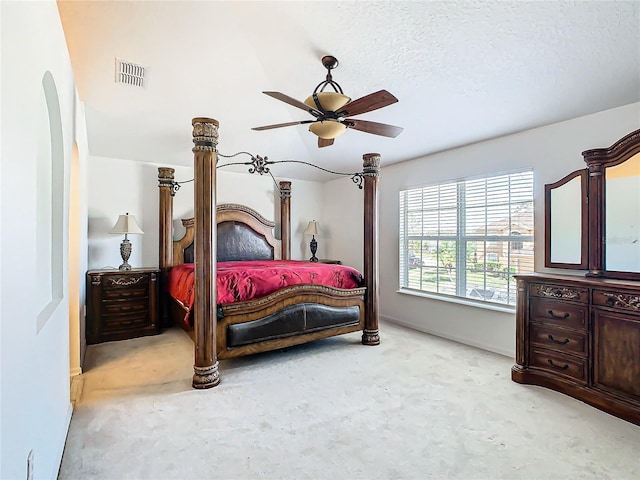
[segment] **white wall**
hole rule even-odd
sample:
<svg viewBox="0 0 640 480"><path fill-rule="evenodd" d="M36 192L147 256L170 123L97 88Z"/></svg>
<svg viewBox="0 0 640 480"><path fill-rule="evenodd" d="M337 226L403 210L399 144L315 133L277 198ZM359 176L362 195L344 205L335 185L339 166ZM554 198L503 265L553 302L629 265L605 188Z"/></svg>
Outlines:
<svg viewBox="0 0 640 480"><path fill-rule="evenodd" d="M515 351L515 314L398 293L398 242L399 236L398 193L401 188L422 186L455 179L533 167L535 188L535 265L537 271L544 271L544 185L558 180L574 170L586 167L580 152L588 149L607 147L626 134L640 127L640 102L607 111L447 151L385 167L383 151L380 184L380 302L381 318L402 323L420 330L507 355L513 356ZM325 220L333 231L340 231L340 241L331 240L330 255L359 267L361 263L361 246L356 244L362 237L362 195L354 193L353 186L343 179L325 184Z"/></svg>
<svg viewBox="0 0 640 480"><path fill-rule="evenodd" d="M88 269L118 267L122 262L118 248L124 236L109 234L119 215L127 212L134 214L145 234L141 235L131 235L132 253L129 262L133 267L150 267L158 265L158 189L157 170L159 166L176 168L175 178L178 182L193 179L193 168L173 166L91 156L88 169L88 222L89 234L88 241L89 251ZM231 172L217 169L217 203L239 203L252 208L269 220L278 220L279 199L276 195L272 177ZM308 243L310 239L304 237L302 233L310 219L323 221L322 200L323 188L321 183L292 179L291 219L292 239L291 254L293 259L301 259L310 257ZM184 233L179 219L193 217L193 183L185 183L174 197L174 227L176 235ZM279 224L276 228L276 236L279 237ZM289 179L276 177L276 181ZM318 255L323 253L321 245Z"/></svg>
<svg viewBox="0 0 640 480"><path fill-rule="evenodd" d="M1 110L2 114L1 211L0 305L1 413L0 479L27 479L27 456L33 450L33 478L56 478L71 414L69 375L68 234L69 163L74 142L75 86L57 7L54 1L30 2L2 1L0 5L2 57ZM47 107L43 86L43 77L48 70L51 74L57 91L62 142L51 148L48 131ZM63 202L61 208L53 207L52 228L43 227L39 186L49 183L55 199ZM60 170L63 174L60 181L42 174L45 163L51 164L51 150L61 152ZM43 254L57 261L37 264L36 257ZM40 315L47 302L50 308L45 316ZM45 298L52 287L50 301Z"/></svg>

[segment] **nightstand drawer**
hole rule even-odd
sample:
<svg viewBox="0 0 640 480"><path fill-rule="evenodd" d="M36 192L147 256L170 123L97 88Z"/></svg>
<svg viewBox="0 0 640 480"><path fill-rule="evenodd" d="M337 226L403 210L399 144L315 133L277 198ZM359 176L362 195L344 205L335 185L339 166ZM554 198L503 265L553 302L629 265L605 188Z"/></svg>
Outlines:
<svg viewBox="0 0 640 480"><path fill-rule="evenodd" d="M530 305L530 320L538 322L583 330L586 330L587 324L587 307L561 302L550 300L531 298Z"/></svg>
<svg viewBox="0 0 640 480"><path fill-rule="evenodd" d="M148 296L148 284L143 288L138 287L134 288L104 288L102 293L102 297L103 301L111 300L145 298Z"/></svg>
<svg viewBox="0 0 640 480"><path fill-rule="evenodd" d="M103 331L108 332L119 331L131 329L136 329L148 326L149 322L149 318L147 312L137 313L138 314L116 316L108 315L103 315Z"/></svg>
<svg viewBox="0 0 640 480"><path fill-rule="evenodd" d="M103 301L102 310L103 315L118 314L125 314L139 312L147 312L149 308L148 298L146 297L121 300L107 300Z"/></svg>
<svg viewBox="0 0 640 480"><path fill-rule="evenodd" d="M141 274L113 275L105 276L104 281L104 288L105 290L126 288L129 289L139 288L146 289L149 282L149 275L146 273L139 273Z"/></svg>
<svg viewBox="0 0 640 480"><path fill-rule="evenodd" d="M568 329L555 328L544 324L530 323L530 343L549 349L561 352L574 354L586 357L588 351L587 346L587 341L588 335L584 332L580 332Z"/></svg>

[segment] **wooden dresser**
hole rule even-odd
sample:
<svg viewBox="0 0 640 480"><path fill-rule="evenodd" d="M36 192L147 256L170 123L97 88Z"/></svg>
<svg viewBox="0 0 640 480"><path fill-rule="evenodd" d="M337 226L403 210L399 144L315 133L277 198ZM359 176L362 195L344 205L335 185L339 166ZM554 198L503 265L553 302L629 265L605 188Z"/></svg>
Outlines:
<svg viewBox="0 0 640 480"><path fill-rule="evenodd" d="M512 379L516 382L543 386L569 395L611 414L640 425L640 282L542 274L515 275L518 283L516 342L516 364L512 369Z"/></svg>
<svg viewBox="0 0 640 480"><path fill-rule="evenodd" d="M107 341L120 340L159 333L158 312L158 287L159 269L133 269L128 271L112 270L92 270L87 272L87 304L86 337L88 345Z"/></svg>

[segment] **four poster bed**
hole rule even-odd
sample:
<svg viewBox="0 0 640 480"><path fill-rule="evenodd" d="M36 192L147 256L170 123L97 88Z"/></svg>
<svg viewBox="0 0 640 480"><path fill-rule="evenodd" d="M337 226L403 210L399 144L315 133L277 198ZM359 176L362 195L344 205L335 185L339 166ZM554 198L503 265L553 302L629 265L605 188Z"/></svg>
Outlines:
<svg viewBox="0 0 640 480"><path fill-rule="evenodd" d="M195 218L182 220L186 232L181 239L173 241L173 197L178 187L172 168L159 168L159 240L162 295L161 310L166 325L168 317L191 333L195 345L193 388L208 388L219 384L218 360L282 348L323 338L363 330L362 344L379 345L378 325L377 250L377 186L380 158L378 154L365 154L362 175L365 195L364 216L364 275L349 266L290 260L291 231L290 220L291 182L279 182L280 202L280 240L274 236L275 224L246 206L231 204L215 205L218 121L197 117L193 121Z"/></svg>

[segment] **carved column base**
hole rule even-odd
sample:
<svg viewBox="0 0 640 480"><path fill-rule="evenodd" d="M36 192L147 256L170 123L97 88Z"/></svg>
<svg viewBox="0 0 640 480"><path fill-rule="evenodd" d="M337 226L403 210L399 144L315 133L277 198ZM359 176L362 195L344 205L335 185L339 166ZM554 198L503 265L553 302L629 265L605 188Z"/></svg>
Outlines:
<svg viewBox="0 0 640 480"><path fill-rule="evenodd" d="M379 330L370 330L364 329L362 337L362 345L379 345L380 343Z"/></svg>
<svg viewBox="0 0 640 480"><path fill-rule="evenodd" d="M192 383L192 387L195 389L208 389L217 386L220 382L220 380L218 368L219 362L216 361L214 365L203 367L194 366L194 373Z"/></svg>

